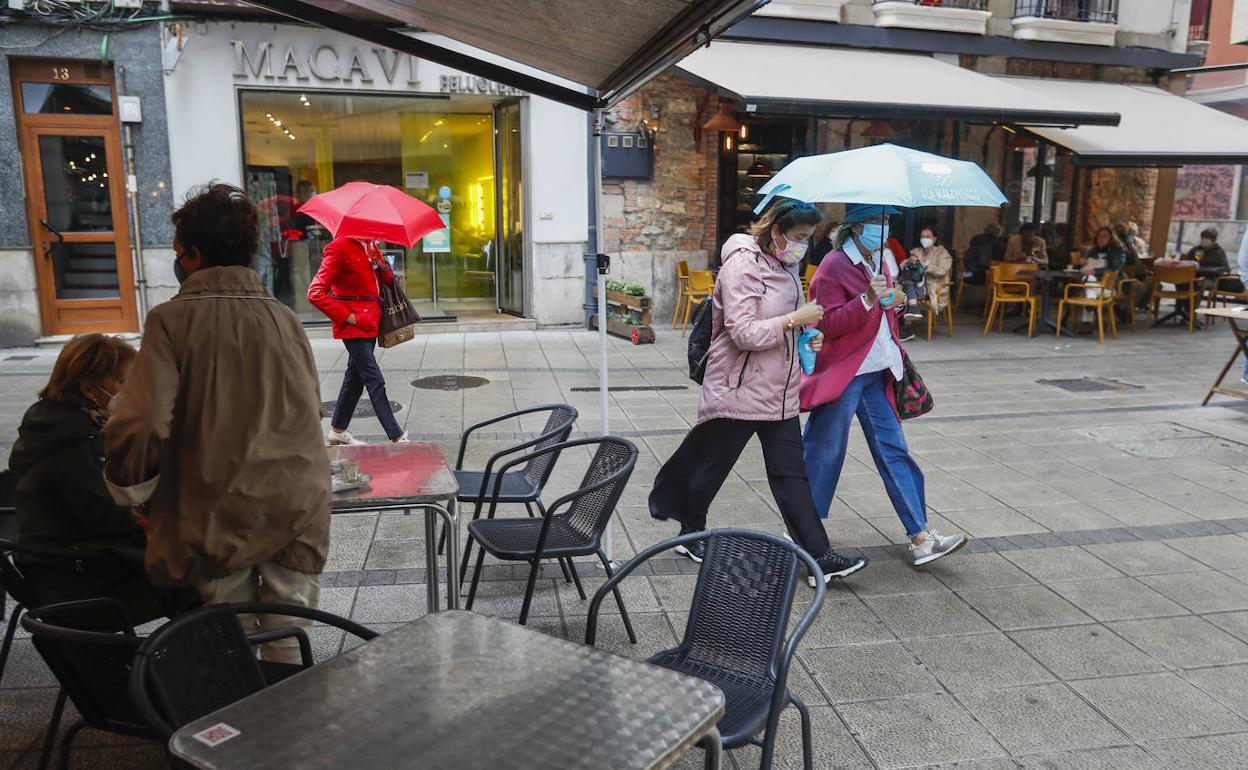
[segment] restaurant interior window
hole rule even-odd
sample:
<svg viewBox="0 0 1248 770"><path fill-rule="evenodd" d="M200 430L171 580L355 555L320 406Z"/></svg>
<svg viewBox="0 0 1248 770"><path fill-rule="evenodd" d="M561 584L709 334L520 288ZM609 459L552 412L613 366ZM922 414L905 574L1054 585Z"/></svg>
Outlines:
<svg viewBox="0 0 1248 770"><path fill-rule="evenodd" d="M357 180L392 185L436 208L448 229L430 234L409 249L390 243L385 250L414 305L424 318L454 317L467 312L496 311L496 242L493 103L487 99L465 95L447 99L402 96L286 91L245 91L241 93L246 190L261 210L262 245L255 264L268 290L307 320L323 319L306 301L307 286L320 265L322 249L333 236L298 209L311 196Z"/></svg>

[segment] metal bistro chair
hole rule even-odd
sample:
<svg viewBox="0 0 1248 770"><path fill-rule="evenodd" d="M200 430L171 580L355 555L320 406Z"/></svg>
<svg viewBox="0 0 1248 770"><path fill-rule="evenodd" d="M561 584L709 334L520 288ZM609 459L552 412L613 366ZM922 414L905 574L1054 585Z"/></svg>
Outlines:
<svg viewBox="0 0 1248 770"><path fill-rule="evenodd" d="M1197 283L1199 279L1195 263L1180 265L1154 265L1152 289L1149 302L1149 315L1154 324L1159 323L1157 319L1162 299L1175 299L1175 312L1170 315L1181 314L1181 302L1187 302L1187 310L1189 333L1194 333L1198 300ZM1173 285L1172 289L1165 289L1162 284Z"/></svg>
<svg viewBox="0 0 1248 770"><path fill-rule="evenodd" d="M1225 309L1229 301L1238 304L1248 303L1248 275L1243 276L1233 273L1219 275L1214 279L1206 297L1206 307L1215 308L1220 299ZM1218 316L1208 316L1205 320L1210 327L1216 320ZM1238 285L1239 291L1235 290Z"/></svg>
<svg viewBox="0 0 1248 770"><path fill-rule="evenodd" d="M648 662L713 683L725 694L725 712L718 725L725 750L751 744L762 748L761 770L771 768L780 714L792 702L801 717L804 768L813 770L811 723L807 707L787 687L787 677L798 644L822 606L826 591L823 581L817 581L813 600L786 639L785 634L803 564L811 574L820 574L816 561L799 546L769 534L743 529L719 529L688 534L655 545L636 556L596 592L589 610L585 643L594 645L599 607L607 591L618 591L617 585L641 564L661 552L705 538L707 552L700 567L684 635L679 646L652 656Z"/></svg>
<svg viewBox="0 0 1248 770"><path fill-rule="evenodd" d="M547 404L505 413L471 425L462 433L454 473L460 489L457 501L465 503L474 503L473 520L479 519L486 503L524 504L530 517L534 516L533 506L544 513L541 494L558 458L558 452L539 455L527 455L528 461L519 469L496 472L496 465L508 456L532 449L541 449L567 441L579 412L568 404ZM470 435L481 428L501 422L549 411L549 415L540 435L495 453L488 460L483 471L465 470L463 464ZM471 539L465 545L460 572L461 578L466 573L471 551ZM574 566L561 559L560 564L566 580L571 581ZM439 554L444 549L446 534L444 529L439 544ZM496 482L490 494L491 480Z"/></svg>
<svg viewBox="0 0 1248 770"><path fill-rule="evenodd" d="M673 330L681 319L682 309L688 297L690 271L686 260L679 260L676 265L677 269L677 293L676 304L673 316L672 326Z"/></svg>
<svg viewBox="0 0 1248 770"><path fill-rule="evenodd" d="M716 274L710 271L691 271L689 281L689 288L687 292L681 326L681 337L685 336L688 324L695 306L700 305L711 297L714 291Z"/></svg>
<svg viewBox="0 0 1248 770"><path fill-rule="evenodd" d="M0 678L2 678L12 646L14 635L24 610L41 605L36 587L18 565L15 556L24 555L37 557L47 562L62 565L66 572L82 573L90 569L93 564L114 563L118 557L107 553L72 549L54 549L20 545L11 539L0 537L0 588L15 602L11 608L6 608L9 613L8 622L0 648Z"/></svg>
<svg viewBox="0 0 1248 770"><path fill-rule="evenodd" d="M1028 310L1028 338L1033 334L1041 298L1035 294L1032 280L1024 275L1018 275L1035 269L1030 263L1007 263L1003 262L990 268L991 280L990 307L983 333L985 337L990 331L994 318L999 318L999 331L1003 329L1006 304L1023 304Z"/></svg>
<svg viewBox="0 0 1248 770"><path fill-rule="evenodd" d="M66 699L71 700L82 718L67 731L62 744L59 767L69 768L72 743L80 730L85 727L155 740L161 737L150 729L128 696L127 684L133 658L143 639L137 636L120 603L113 599L101 598L55 604L27 610L21 625L31 633L33 644L61 686L45 739L38 767L42 770L47 767L63 715ZM116 632L81 630L58 622L59 616L76 611L106 612L111 608L116 614Z"/></svg>
<svg viewBox="0 0 1248 770"><path fill-rule="evenodd" d="M465 608L472 609L486 552L504 561L528 561L531 567L519 620L522 625L526 623L538 574L544 559L597 555L609 577L614 573L601 546L601 539L636 463L639 450L626 439L608 436L567 442L535 451L527 457L514 460L508 465L524 462L535 455L558 452L577 447L597 447L578 489L560 498L544 511L541 519L515 518L497 519L493 516L496 503L491 503L489 518L469 522L469 538L481 545L473 574ZM635 643L636 638L620 594L615 595L630 640ZM573 572L580 597L585 598L579 577Z"/></svg>
<svg viewBox="0 0 1248 770"><path fill-rule="evenodd" d="M212 605L184 614L158 629L135 650L127 691L144 722L159 736L166 740L183 725L265 688L277 679L256 657L254 646L284 638L297 638L303 662L296 669L301 670L313 666L311 644L304 630L294 626L247 635L238 615L268 614L302 618L337 628L364 640L377 638L377 632L336 615L307 607L272 603L235 603Z"/></svg>
<svg viewBox="0 0 1248 770"><path fill-rule="evenodd" d="M1108 315L1112 336L1117 340L1117 327L1114 306L1116 302L1116 289L1115 285L1118 275L1116 271L1106 270L1101 280L1095 283L1072 282L1066 285L1063 297L1059 303L1056 325L1056 336L1060 338L1062 330L1062 321L1067 306L1092 309L1096 313L1099 342L1104 346L1104 337L1105 315Z"/></svg>

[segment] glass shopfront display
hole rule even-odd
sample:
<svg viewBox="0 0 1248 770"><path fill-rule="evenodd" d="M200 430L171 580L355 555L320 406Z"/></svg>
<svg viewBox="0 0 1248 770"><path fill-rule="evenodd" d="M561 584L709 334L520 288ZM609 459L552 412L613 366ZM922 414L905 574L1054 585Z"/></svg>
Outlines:
<svg viewBox="0 0 1248 770"><path fill-rule="evenodd" d="M522 226L512 216L520 189L519 166L505 153L499 162L497 129L518 136L520 122L495 99L467 94L440 98L309 91L240 91L247 192L261 210L262 245L255 264L269 290L308 321L324 318L306 302L306 290L320 263L322 249L333 236L298 209L310 196L356 180L391 185L436 208L448 228L426 236L409 249L392 243L385 250L415 307L426 318L457 317L472 313L523 312L510 287L517 284L523 264ZM499 299L499 285L504 286L505 301Z"/></svg>

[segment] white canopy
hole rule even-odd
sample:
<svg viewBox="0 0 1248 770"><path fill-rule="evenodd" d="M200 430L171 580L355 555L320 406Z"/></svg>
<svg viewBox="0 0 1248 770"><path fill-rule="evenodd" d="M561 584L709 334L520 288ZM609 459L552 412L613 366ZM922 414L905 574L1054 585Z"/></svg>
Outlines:
<svg viewBox="0 0 1248 770"><path fill-rule="evenodd" d="M1118 117L1111 105L1075 105L1059 97L1040 96L1007 82L923 55L894 53L875 50L743 42L716 41L688 55L677 67L695 78L737 95L747 106L768 113L831 114L862 118L948 118L1042 125L1116 124Z"/></svg>
<svg viewBox="0 0 1248 770"><path fill-rule="evenodd" d="M1151 86L1102 82L1000 77L998 81L1045 99L1060 98L1081 109L1110 109L1122 114L1119 126L1082 125L1076 128L1052 128L1027 126L1032 133L1076 153L1076 163L1087 166L1157 166L1195 164L1248 164L1248 121L1233 116Z"/></svg>

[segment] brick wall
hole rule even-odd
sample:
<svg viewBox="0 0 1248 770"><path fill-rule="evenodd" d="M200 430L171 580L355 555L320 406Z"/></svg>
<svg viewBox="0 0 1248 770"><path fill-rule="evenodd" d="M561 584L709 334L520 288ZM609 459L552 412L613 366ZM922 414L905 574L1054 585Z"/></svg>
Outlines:
<svg viewBox="0 0 1248 770"><path fill-rule="evenodd" d="M631 130L645 123L658 131L654 141L655 170L653 179L603 179L604 251L613 256L612 277L644 285L655 301L657 319L670 320L675 300L675 273L677 260L686 260L692 269L705 269L716 248L719 134L706 134L700 143L695 142L694 129L713 115L717 104L712 98L699 118L699 114L710 92L676 75L664 74L625 100L610 113L616 129Z"/></svg>
<svg viewBox="0 0 1248 770"><path fill-rule="evenodd" d="M1098 168L1084 171L1081 176L1080 200L1087 202L1080 205L1079 218L1076 231L1078 244L1085 245L1092 241L1096 229L1122 221L1134 221L1139 225L1140 235L1145 241L1150 240L1157 192L1158 170L1154 168Z"/></svg>

